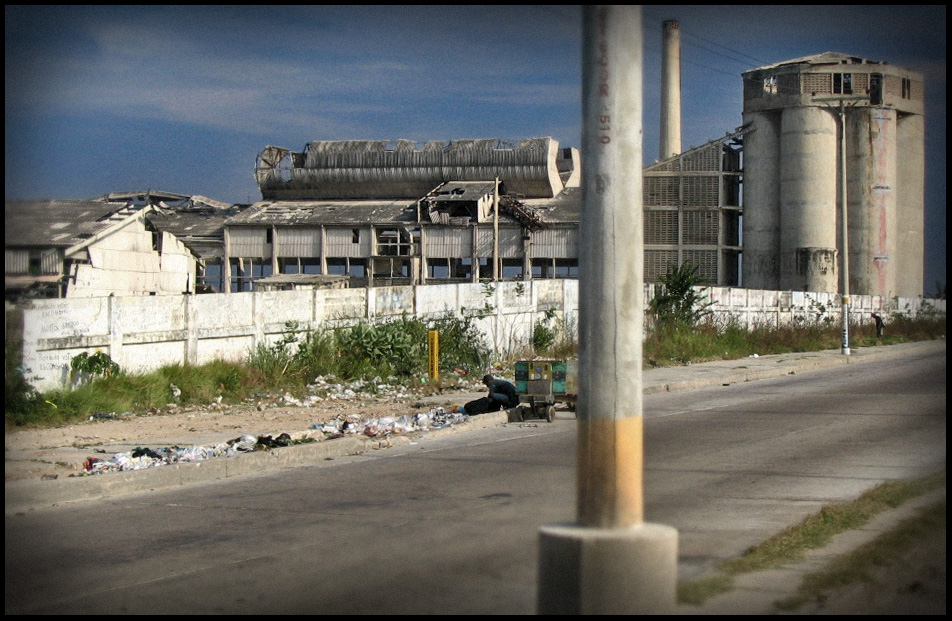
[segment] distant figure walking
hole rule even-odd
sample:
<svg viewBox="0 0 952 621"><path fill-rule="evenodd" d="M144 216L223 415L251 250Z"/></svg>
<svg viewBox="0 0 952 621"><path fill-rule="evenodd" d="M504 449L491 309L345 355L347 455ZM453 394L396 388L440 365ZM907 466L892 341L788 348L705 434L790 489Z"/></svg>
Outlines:
<svg viewBox="0 0 952 621"><path fill-rule="evenodd" d="M874 319L876 327L876 336L879 338L883 337L884 333L884 322L880 315L872 312L871 317Z"/></svg>

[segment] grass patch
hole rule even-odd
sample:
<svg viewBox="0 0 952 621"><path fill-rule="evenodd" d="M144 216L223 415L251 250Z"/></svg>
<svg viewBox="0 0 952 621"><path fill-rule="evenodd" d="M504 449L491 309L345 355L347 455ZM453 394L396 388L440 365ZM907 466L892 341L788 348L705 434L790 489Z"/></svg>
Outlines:
<svg viewBox="0 0 952 621"><path fill-rule="evenodd" d="M707 599L733 589L733 577L742 574L772 569L789 562L801 560L807 551L825 546L837 534L863 526L878 514L935 489L945 487L945 470L927 477L906 481L891 481L880 484L854 501L829 505L800 523L777 534L748 550L743 556L725 561L718 566L715 575L694 581L683 582L678 585L678 602L687 604L700 605ZM847 572L833 570L833 575L822 578L829 583L835 579L848 578ZM895 552L901 548L891 548Z"/></svg>
<svg viewBox="0 0 952 621"><path fill-rule="evenodd" d="M823 569L806 575L795 596L775 603L779 610L790 611L818 598L825 592L859 583L874 581L872 569L887 565L916 542L932 533L946 528L946 503L942 502L927 506L915 516L904 520L896 528L881 535L877 538L848 554L836 559Z"/></svg>

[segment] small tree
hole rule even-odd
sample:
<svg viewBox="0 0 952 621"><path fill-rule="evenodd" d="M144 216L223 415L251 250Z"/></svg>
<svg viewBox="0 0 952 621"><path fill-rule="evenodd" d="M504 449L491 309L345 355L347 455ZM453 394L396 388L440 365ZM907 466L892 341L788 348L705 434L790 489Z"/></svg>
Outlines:
<svg viewBox="0 0 952 621"><path fill-rule="evenodd" d="M94 377L100 377L104 378L114 376L120 374L120 368L118 364L113 361L109 355L97 349L94 354L90 355L84 352L75 356L71 359L71 363L70 380L74 382L78 380L83 383Z"/></svg>
<svg viewBox="0 0 952 621"><path fill-rule="evenodd" d="M703 280L698 276L699 266L685 263L677 267L672 268L667 274L659 276L664 288L650 301L650 309L660 326L694 326L704 317L712 312L708 309L711 305L701 293L707 289L695 289Z"/></svg>

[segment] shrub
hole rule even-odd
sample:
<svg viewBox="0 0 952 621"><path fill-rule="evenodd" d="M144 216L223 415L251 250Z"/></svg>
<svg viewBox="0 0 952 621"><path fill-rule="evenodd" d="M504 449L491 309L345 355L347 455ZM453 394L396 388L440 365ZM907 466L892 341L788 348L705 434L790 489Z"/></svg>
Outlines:
<svg viewBox="0 0 952 621"><path fill-rule="evenodd" d="M654 316L658 325L673 325L692 326L710 314L710 302L706 302L704 296L695 288L703 281L697 274L699 267L685 262L680 266L673 268L666 274L659 277L663 285L663 290L652 299L649 306L649 310Z"/></svg>

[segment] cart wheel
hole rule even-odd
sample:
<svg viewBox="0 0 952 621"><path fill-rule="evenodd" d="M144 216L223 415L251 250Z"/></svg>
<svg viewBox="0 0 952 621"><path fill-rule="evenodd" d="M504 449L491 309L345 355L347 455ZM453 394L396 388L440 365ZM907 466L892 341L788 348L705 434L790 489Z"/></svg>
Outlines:
<svg viewBox="0 0 952 621"><path fill-rule="evenodd" d="M549 423L553 422L555 418L555 405L549 405L546 410L546 418Z"/></svg>
<svg viewBox="0 0 952 621"><path fill-rule="evenodd" d="M513 411L515 422L523 422L525 419L525 406L517 406Z"/></svg>

